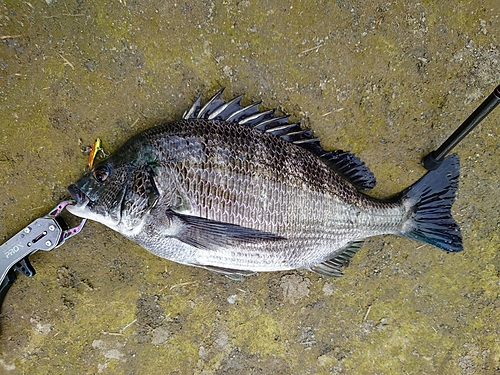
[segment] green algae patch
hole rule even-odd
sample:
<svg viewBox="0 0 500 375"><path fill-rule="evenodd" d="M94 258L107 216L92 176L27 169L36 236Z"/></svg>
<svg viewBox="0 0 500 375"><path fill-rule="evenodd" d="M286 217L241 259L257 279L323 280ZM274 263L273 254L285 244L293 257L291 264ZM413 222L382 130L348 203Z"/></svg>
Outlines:
<svg viewBox="0 0 500 375"><path fill-rule="evenodd" d="M257 353L262 356L269 355L278 355L285 352L285 344L279 340L280 331L276 317L269 314L264 313L259 309L255 309L252 314L247 311L234 311L232 315L232 319L234 326L228 327L231 331L234 338L234 344L243 348L250 353Z"/></svg>

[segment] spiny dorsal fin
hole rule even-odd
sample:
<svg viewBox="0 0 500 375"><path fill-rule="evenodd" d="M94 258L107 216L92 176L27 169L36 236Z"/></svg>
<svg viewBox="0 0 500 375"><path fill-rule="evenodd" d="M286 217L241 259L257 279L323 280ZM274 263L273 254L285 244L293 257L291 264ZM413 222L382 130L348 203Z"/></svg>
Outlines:
<svg viewBox="0 0 500 375"><path fill-rule="evenodd" d="M342 271L348 266L351 259L356 253L363 245L364 241L358 241L349 243L339 255L329 260L313 266L309 268L309 270L324 276L333 277L340 277L344 276Z"/></svg>
<svg viewBox="0 0 500 375"><path fill-rule="evenodd" d="M239 96L226 103L222 98L223 87L202 107L200 95L189 109L184 112L182 119L206 119L233 122L246 126L250 126L267 133L272 134L312 152L332 166L358 188L364 190L373 188L376 183L375 177L366 165L354 154L340 150L328 152L321 147L318 139L314 138L310 129L303 130L298 123L288 123L288 116L275 117L274 110L260 112L258 108L261 102L252 103L244 108L240 103L243 96Z"/></svg>

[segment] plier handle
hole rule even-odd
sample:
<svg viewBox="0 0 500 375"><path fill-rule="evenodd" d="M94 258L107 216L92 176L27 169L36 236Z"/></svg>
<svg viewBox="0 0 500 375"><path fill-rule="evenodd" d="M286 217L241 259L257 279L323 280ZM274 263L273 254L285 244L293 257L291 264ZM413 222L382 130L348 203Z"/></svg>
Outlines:
<svg viewBox="0 0 500 375"><path fill-rule="evenodd" d="M39 250L48 251L60 246L69 238L80 232L86 221L84 218L75 228L69 228L63 218L59 216L66 206L75 202L72 201L64 201L60 203L46 215L35 220L21 230L0 246L0 307L9 288L16 279L16 271L20 272L29 277L35 276L35 271L28 260L28 256Z"/></svg>

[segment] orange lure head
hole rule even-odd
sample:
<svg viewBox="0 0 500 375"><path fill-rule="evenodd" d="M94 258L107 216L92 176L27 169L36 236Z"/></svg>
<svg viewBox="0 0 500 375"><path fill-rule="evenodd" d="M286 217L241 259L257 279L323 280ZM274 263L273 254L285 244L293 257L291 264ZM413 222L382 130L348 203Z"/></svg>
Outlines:
<svg viewBox="0 0 500 375"><path fill-rule="evenodd" d="M95 158L98 152L102 149L101 146L101 142L100 138L97 138L93 144L89 153L88 158L88 167L91 168L92 168Z"/></svg>

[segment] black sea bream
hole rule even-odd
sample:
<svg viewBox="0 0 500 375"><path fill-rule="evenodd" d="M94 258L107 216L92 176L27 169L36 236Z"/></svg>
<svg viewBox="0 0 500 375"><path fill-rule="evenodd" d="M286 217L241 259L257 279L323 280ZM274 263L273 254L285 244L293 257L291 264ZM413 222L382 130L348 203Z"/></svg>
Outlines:
<svg viewBox="0 0 500 375"><path fill-rule="evenodd" d="M375 186L373 174L355 155L344 151L325 152L309 130L302 130L298 124L289 124L287 116L275 117L273 111L258 112L258 103L245 107L240 106L241 96L225 103L221 98L221 90L202 107L201 95L180 120L167 123L145 130L130 139L116 152L90 169L84 177L68 188L76 204L68 208L75 215L97 221L115 230L156 255L179 263L201 267L236 277L262 271L277 271L301 268L330 276L341 276L343 269L367 237L385 234L394 234L415 239L452 252L463 250L460 231L450 212L458 184L459 160L457 155L449 156L438 169L428 173L412 186L390 200L380 201L359 192Z"/></svg>

